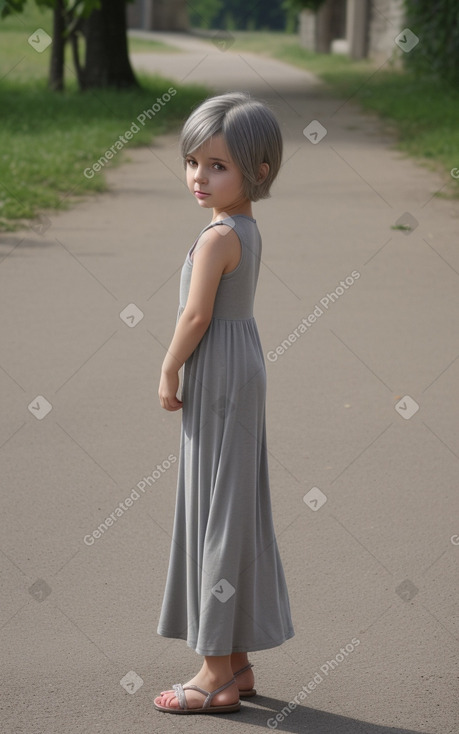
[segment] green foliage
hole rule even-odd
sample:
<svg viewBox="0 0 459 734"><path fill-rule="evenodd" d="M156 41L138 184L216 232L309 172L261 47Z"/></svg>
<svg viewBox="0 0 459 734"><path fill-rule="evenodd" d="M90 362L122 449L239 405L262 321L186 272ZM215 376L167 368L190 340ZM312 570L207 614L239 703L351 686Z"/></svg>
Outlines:
<svg viewBox="0 0 459 734"><path fill-rule="evenodd" d="M227 13L226 11L224 18L225 18L224 25L225 30L229 31L236 30L237 26L232 13L228 11Z"/></svg>
<svg viewBox="0 0 459 734"><path fill-rule="evenodd" d="M39 26L51 34L53 12L49 9L39 9L35 3L29 2L21 15L11 14L1 22L0 67L0 230L13 228L47 207L63 209L76 197L107 188L106 171L129 158L130 149L139 145L150 144L157 134L179 126L198 102L210 93L201 86L182 85L159 77L138 75L143 88L130 91L99 90L95 92L79 92L75 81L71 79L71 52L67 47L66 63L69 79L66 91L58 95L48 89L46 84L49 61L50 47L40 54L26 40ZM153 118L137 126L141 129L108 164L90 180L83 175L84 169L93 165L116 140L129 128L139 115L167 90L172 85L178 92Z"/></svg>
<svg viewBox="0 0 459 734"><path fill-rule="evenodd" d="M212 28L229 31L244 30L276 29L277 30L284 29L286 20L286 16L285 9L283 9L281 0L256 0L256 2L247 2L247 0L225 0L219 3L219 8L212 20ZM194 8L195 0L192 0L191 4ZM198 0L198 3L203 0Z"/></svg>
<svg viewBox="0 0 459 734"><path fill-rule="evenodd" d="M0 184L0 230L14 228L13 219L23 220L32 217L43 208L66 208L77 197L92 191L102 191L107 188L105 170L126 160L132 147L151 143L154 136L180 125L193 107L210 92L198 85L181 85L163 78L140 75L142 88L130 91L98 90L97 94L78 92L75 84L69 85L69 90L59 96L48 90L44 79L31 81L3 80L0 92L0 106L2 113L0 132L0 166L2 173ZM91 178L85 177L84 171L95 163L131 126L145 109L151 108L152 102L162 95L171 85L178 91L159 113L143 124L137 120L139 130L109 164Z"/></svg>
<svg viewBox="0 0 459 734"><path fill-rule="evenodd" d="M192 4L188 6L189 12L190 23L192 27L196 27L206 29L212 28L212 24L216 16L223 6L223 0L193 0Z"/></svg>
<svg viewBox="0 0 459 734"><path fill-rule="evenodd" d="M432 76L445 81L453 85L459 85L459 3L455 0L405 0L406 22L407 27L420 38L419 42L413 50L404 56L405 65L416 74Z"/></svg>
<svg viewBox="0 0 459 734"><path fill-rule="evenodd" d="M75 17L88 17L93 10L100 7L100 0L64 0L65 9ZM23 12L28 0L0 0L0 18L5 18L12 14ZM36 5L41 8L53 8L55 5L55 0L34 0Z"/></svg>
<svg viewBox="0 0 459 734"><path fill-rule="evenodd" d="M282 0L281 7L285 13L286 17L285 26L285 31L287 34L296 33L298 26L298 9L295 4L293 8L291 0Z"/></svg>
<svg viewBox="0 0 459 734"><path fill-rule="evenodd" d="M316 12L323 4L326 0L284 0L283 5L285 8L295 10L297 13L304 9L308 9Z"/></svg>

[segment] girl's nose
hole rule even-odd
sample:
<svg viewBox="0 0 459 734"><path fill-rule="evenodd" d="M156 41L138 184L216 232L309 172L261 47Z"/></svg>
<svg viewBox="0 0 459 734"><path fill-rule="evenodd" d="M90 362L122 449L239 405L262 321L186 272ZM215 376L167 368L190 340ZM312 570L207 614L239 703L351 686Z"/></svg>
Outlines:
<svg viewBox="0 0 459 734"><path fill-rule="evenodd" d="M205 181L205 177L204 172L202 168L198 166L195 170L194 179L197 182L201 182Z"/></svg>

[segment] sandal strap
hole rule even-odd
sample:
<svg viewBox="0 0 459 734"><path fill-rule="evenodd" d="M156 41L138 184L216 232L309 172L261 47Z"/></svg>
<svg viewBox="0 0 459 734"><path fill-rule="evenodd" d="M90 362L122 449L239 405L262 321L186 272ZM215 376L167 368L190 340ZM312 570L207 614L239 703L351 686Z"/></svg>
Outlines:
<svg viewBox="0 0 459 734"><path fill-rule="evenodd" d="M182 684L174 684L173 687L176 693L180 708L186 710L188 706L184 690L195 690L206 696L206 697L201 708L207 708L209 707L213 697L218 693L224 690L235 682L234 676L232 679L223 685L211 692L205 690L196 685L192 684L183 686Z"/></svg>
<svg viewBox="0 0 459 734"><path fill-rule="evenodd" d="M188 708L186 697L184 693L183 685L179 683L180 684L173 684L173 688L175 692L177 699L179 703L179 707L183 710L189 709Z"/></svg>
<svg viewBox="0 0 459 734"><path fill-rule="evenodd" d="M245 672L251 668L255 667L250 663L238 671L234 673L234 677Z"/></svg>

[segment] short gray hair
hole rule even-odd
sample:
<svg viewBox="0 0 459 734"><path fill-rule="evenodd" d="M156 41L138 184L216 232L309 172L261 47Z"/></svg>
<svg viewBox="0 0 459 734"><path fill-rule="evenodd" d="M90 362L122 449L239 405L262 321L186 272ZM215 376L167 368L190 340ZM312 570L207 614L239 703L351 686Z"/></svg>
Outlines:
<svg viewBox="0 0 459 734"><path fill-rule="evenodd" d="M270 197L270 188L280 169L283 149L282 137L279 125L272 111L263 103L242 92L234 92L208 98L193 111L183 127L180 140L181 154L186 167L186 157L213 136L222 134L231 156L243 174L243 192L251 202ZM258 168L263 161L269 165L269 172L263 183L257 183Z"/></svg>

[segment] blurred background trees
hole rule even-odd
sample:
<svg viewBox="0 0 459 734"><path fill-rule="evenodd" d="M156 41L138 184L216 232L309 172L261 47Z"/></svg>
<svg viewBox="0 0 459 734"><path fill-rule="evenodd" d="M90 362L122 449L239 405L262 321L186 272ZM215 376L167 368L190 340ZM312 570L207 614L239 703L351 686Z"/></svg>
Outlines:
<svg viewBox="0 0 459 734"><path fill-rule="evenodd" d="M407 66L419 75L434 75L449 82L455 86L459 86L459 2L455 0L405 0L406 24L420 39L418 54L407 54L406 62Z"/></svg>
<svg viewBox="0 0 459 734"><path fill-rule="evenodd" d="M265 0L251 3L246 0L194 0L189 7L189 17L191 26L205 29L234 30L284 30L286 22L286 9L280 0Z"/></svg>
<svg viewBox="0 0 459 734"><path fill-rule="evenodd" d="M454 85L459 84L459 0L265 0L254 2L243 0L192 0L191 4L185 0L27 0L37 5L53 9L54 23L49 79L50 88L60 92L64 87L64 47L69 44L80 89L136 87L137 82L129 60L127 40L127 26L149 30L163 30L180 31L199 30L299 32L299 45L314 52L327 53L338 51L355 59L369 57L374 59L398 56L416 74L435 76ZM418 37L419 43L408 53L400 55L394 41L397 34L407 28ZM0 17L21 12L26 4L26 0L0 0Z"/></svg>
<svg viewBox="0 0 459 734"><path fill-rule="evenodd" d="M53 38L49 74L49 87L56 92L64 90L65 48L67 42L71 47L74 66L80 90L99 88L132 88L138 85L129 60L127 40L126 0L34 0L37 5L43 8L53 8ZM26 5L27 0L4 0L0 6L0 16L5 17L14 13L21 13Z"/></svg>

